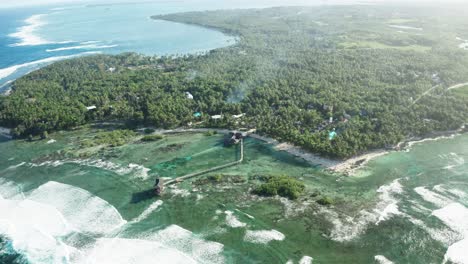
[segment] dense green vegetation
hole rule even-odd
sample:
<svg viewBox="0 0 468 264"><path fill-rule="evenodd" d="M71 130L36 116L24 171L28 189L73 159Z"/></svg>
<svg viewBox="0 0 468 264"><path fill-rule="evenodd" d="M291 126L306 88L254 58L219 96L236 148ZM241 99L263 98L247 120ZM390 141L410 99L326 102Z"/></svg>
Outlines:
<svg viewBox="0 0 468 264"><path fill-rule="evenodd" d="M293 177L285 176L268 176L263 179L266 182L256 187L253 191L255 194L265 196L274 196L278 195L284 197L294 200L298 198L304 192L305 188L304 184Z"/></svg>
<svg viewBox="0 0 468 264"><path fill-rule="evenodd" d="M83 147L90 147L103 145L108 146L114 147L123 145L130 141L137 134L130 130L122 130L118 129L118 130L99 132L91 139L82 140L81 145Z"/></svg>
<svg viewBox="0 0 468 264"><path fill-rule="evenodd" d="M69 128L88 122L115 120L125 121L128 126L149 125L164 128L191 125L205 127L255 127L259 132L302 146L308 150L332 157L348 157L370 149L392 146L406 137L426 135L431 132L455 129L467 122L468 102L467 98L445 89L451 85L468 81L468 51L458 48L457 36L468 38L463 35L468 29L463 10L420 9L370 6L344 7L299 7L183 13L160 16L154 18L206 26L239 36L237 45L212 51L203 55L174 58L166 57L159 58L128 54L113 56L101 55L59 62L21 78L13 84L13 94L0 98L0 125L13 128L13 136L20 137ZM335 127L338 137L329 141L328 134ZM223 114L223 119L213 120L209 115ZM231 116L246 113L245 117L237 120ZM187 98L186 92L190 92L194 99ZM87 106L97 106L92 110L87 110Z"/></svg>
<svg viewBox="0 0 468 264"><path fill-rule="evenodd" d="M149 142L153 141L156 141L160 140L164 138L164 136L160 134L155 134L153 135L146 135L140 140L143 141Z"/></svg>

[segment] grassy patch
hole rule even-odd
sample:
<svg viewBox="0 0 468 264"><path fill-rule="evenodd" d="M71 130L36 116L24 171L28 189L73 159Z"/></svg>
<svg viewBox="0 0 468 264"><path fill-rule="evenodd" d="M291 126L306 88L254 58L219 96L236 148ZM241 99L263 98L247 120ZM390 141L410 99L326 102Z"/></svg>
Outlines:
<svg viewBox="0 0 468 264"><path fill-rule="evenodd" d="M453 89L452 91L454 94L465 97L468 97L468 84L467 86L459 87L461 88Z"/></svg>
<svg viewBox="0 0 468 264"><path fill-rule="evenodd" d="M164 136L160 134L157 134L153 135L145 135L141 140L141 141L148 142L156 141L160 140L164 138Z"/></svg>
<svg viewBox="0 0 468 264"><path fill-rule="evenodd" d="M338 45L341 47L347 49L369 48L374 49L395 49L407 51L426 52L432 49L430 48L432 47L418 45L398 46L394 46L385 44L375 41L346 41L348 42L343 42Z"/></svg>

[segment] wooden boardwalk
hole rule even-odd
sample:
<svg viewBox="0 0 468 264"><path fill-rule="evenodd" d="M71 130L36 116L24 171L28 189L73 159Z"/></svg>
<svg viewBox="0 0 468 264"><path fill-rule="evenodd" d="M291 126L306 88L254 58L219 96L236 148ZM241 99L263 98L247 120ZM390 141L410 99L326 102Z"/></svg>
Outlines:
<svg viewBox="0 0 468 264"><path fill-rule="evenodd" d="M243 162L244 156L244 150L243 139L241 139L240 144L240 159L236 161L222 165L213 167L205 170L189 174L179 177L173 179L166 182L165 183L164 185L168 185L184 181L185 180L192 178L212 172L220 170L226 168L230 167L235 166Z"/></svg>

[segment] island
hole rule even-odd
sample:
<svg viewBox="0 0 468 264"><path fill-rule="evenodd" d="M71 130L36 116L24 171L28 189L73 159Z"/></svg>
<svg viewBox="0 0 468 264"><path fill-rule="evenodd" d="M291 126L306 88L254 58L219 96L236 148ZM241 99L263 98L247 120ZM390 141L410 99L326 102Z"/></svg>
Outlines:
<svg viewBox="0 0 468 264"><path fill-rule="evenodd" d="M153 57L130 53L115 55L95 55L58 62L20 78L13 83L11 95L0 97L0 126L10 128L13 138L29 138L94 122L122 122L127 128L148 127L168 129L181 127L194 128L256 129L259 135L297 146L304 150L324 157L341 160L374 150L394 148L404 140L439 135L447 131L459 131L468 120L467 80L468 72L468 52L461 47L456 25L462 25L462 18L452 17L449 12L437 14L444 23L434 23L436 9L415 10L408 6L391 9L372 6L332 6L328 7L284 7L261 9L206 11L153 16L152 18L213 28L237 37L238 42L230 46L195 55Z"/></svg>

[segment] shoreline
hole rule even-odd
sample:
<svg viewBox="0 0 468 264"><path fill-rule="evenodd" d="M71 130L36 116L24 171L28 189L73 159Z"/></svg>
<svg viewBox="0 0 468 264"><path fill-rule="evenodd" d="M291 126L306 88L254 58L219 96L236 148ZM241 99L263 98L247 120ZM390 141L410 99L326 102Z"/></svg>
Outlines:
<svg viewBox="0 0 468 264"><path fill-rule="evenodd" d="M340 173L347 176L351 176L371 161L379 157L381 157L394 152L403 151L409 151L413 145L429 141L435 141L441 139L446 139L455 137L455 136L463 134L466 128L463 125L460 129L454 130L438 132L434 132L427 136L414 138L409 138L400 142L391 148L390 149L384 148L374 150L343 160L335 160L330 158L326 158L289 143L281 143L272 138L262 136L255 134L249 135L251 137L274 145L274 148L279 151L284 151L290 154L303 159L308 162L320 166L324 169L334 173Z"/></svg>
<svg viewBox="0 0 468 264"><path fill-rule="evenodd" d="M276 151L284 151L307 162L321 167L325 170L334 173L344 174L346 176L352 176L360 169L373 160L391 153L401 151L409 151L413 145L429 141L451 138L461 134L467 129L463 125L460 129L454 130L435 132L423 137L413 137L402 141L390 148L384 148L368 151L344 160L340 160L323 157L315 153L311 152L287 142L282 142L270 137L257 134L250 134L249 137L271 144ZM200 133L212 131L215 131L220 134L225 134L230 132L231 130L227 129L207 128L177 128L168 130L162 129L155 129L155 134L165 134L191 132ZM142 128L139 130L143 130L146 128Z"/></svg>

